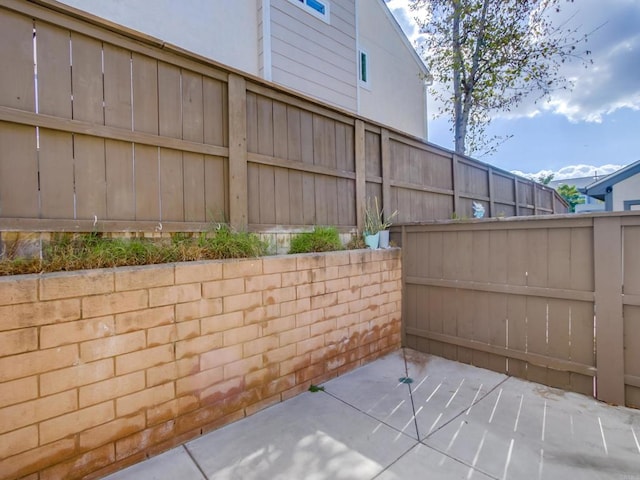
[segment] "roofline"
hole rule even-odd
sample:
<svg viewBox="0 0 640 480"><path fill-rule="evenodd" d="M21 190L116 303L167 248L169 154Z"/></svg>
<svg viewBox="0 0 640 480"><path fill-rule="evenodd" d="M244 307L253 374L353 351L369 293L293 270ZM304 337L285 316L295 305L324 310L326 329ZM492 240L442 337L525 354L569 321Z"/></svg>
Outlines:
<svg viewBox="0 0 640 480"><path fill-rule="evenodd" d="M414 59L422 71L425 75L430 76L430 72L421 57L420 57L397 21L384 0L377 0L382 7L385 14L390 21L394 28L396 32L400 37L405 46L408 48Z"/></svg>
<svg viewBox="0 0 640 480"><path fill-rule="evenodd" d="M639 160L615 172L591 184L584 188L584 193L589 196L597 198L596 195L605 195L607 189L619 182L639 173L640 173L640 160Z"/></svg>

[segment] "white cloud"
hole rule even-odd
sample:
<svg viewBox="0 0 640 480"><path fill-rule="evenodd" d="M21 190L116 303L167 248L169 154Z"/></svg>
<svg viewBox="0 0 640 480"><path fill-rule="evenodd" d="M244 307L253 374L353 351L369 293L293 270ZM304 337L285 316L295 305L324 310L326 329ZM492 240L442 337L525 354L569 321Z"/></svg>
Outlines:
<svg viewBox="0 0 640 480"><path fill-rule="evenodd" d="M623 165L619 165L609 164L598 166L580 164L562 167L558 170L543 170L533 173L527 173L515 170L512 173L528 178L537 179L542 176L554 175L553 180L561 180L586 177L595 177L596 175L599 177L613 173L625 166Z"/></svg>

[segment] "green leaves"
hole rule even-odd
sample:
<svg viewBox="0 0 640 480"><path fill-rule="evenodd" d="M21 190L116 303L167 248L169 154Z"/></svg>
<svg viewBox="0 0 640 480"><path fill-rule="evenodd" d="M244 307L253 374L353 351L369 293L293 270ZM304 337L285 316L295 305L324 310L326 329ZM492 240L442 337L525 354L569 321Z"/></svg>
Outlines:
<svg viewBox="0 0 640 480"><path fill-rule="evenodd" d="M423 12L425 20L419 21L421 29L427 35L422 54L436 82L441 88L432 88L430 93L444 105L438 114L450 116L457 152L470 154L496 147L496 139L487 139L485 133L494 112L514 110L525 98L533 96L538 100L549 96L554 90L572 88L571 83L560 75L560 66L567 61L577 59L588 65L586 58L591 51L580 52L579 47L587 41L588 35L578 35L578 30L565 24L556 25L553 18L565 0L411 0L411 10Z"/></svg>

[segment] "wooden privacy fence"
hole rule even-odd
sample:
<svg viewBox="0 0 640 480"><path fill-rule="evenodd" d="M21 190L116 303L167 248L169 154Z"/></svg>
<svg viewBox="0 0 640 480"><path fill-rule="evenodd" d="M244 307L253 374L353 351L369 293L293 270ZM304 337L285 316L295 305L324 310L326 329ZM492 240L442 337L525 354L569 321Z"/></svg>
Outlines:
<svg viewBox="0 0 640 480"><path fill-rule="evenodd" d="M335 225L346 231L362 226L362 210L367 196L381 196L386 211L400 210L399 220L407 222L472 215L472 201L483 203L489 216L533 215L566 212L566 206L554 190L416 139L230 69L167 44L92 17L85 17L52 1L0 0L0 111L0 230L35 231L191 231L204 229L211 218L258 230L316 225Z"/></svg>
<svg viewBox="0 0 640 480"><path fill-rule="evenodd" d="M565 216L395 227L395 236L402 242L405 291L403 316L404 342L412 348L552 386L596 396L603 401L640 408L640 235L640 215L621 213L586 216Z"/></svg>

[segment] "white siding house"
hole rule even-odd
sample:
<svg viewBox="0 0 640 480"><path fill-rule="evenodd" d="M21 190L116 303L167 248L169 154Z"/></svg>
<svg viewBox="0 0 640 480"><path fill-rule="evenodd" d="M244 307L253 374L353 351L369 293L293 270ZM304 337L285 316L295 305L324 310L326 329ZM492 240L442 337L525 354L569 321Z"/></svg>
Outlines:
<svg viewBox="0 0 640 480"><path fill-rule="evenodd" d="M640 160L631 164L580 190L583 193L591 197L604 201L606 211L617 211L640 210Z"/></svg>
<svg viewBox="0 0 640 480"><path fill-rule="evenodd" d="M427 138L427 118L424 79L428 77L428 71L406 38L383 0L60 0L65 4L162 40L234 68L297 91L301 93L421 138Z"/></svg>

